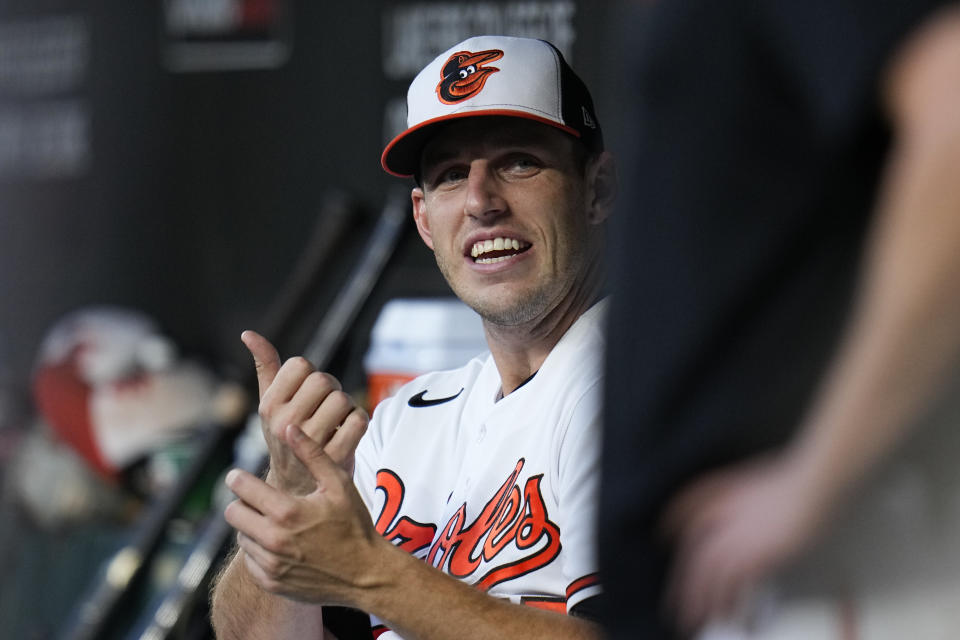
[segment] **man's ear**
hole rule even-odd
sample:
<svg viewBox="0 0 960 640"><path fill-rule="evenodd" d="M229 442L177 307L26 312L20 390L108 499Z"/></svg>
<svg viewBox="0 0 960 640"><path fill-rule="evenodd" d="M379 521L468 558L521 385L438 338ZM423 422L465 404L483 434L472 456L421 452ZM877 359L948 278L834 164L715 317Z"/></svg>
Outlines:
<svg viewBox="0 0 960 640"><path fill-rule="evenodd" d="M412 189L411 196L414 218L418 232L425 244L432 250L434 249L426 212L425 198L422 187L416 187Z"/></svg>
<svg viewBox="0 0 960 640"><path fill-rule="evenodd" d="M588 220L591 224L598 224L604 221L612 213L616 198L618 185L615 162L612 154L608 151L603 151L588 164L586 175L586 205Z"/></svg>

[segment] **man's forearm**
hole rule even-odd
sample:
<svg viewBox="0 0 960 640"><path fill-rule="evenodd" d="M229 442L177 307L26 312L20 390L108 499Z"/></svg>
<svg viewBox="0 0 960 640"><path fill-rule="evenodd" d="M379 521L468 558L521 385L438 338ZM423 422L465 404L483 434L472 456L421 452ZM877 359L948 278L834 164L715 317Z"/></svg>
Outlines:
<svg viewBox="0 0 960 640"><path fill-rule="evenodd" d="M954 7L929 29L921 34L895 67L888 93L898 136L880 202L880 215L871 237L862 290L844 346L802 435L801 448L806 455L820 460L821 478L845 485L856 481L873 463L896 447L932 396L939 391L947 370L956 364L960 350L960 183L956 172L960 162L960 88L956 81L960 68L960 10Z"/></svg>
<svg viewBox="0 0 960 640"><path fill-rule="evenodd" d="M244 566L242 551L237 551L227 564L215 583L211 599L211 621L217 638L221 640L245 640L249 639L278 640L288 639L307 640L324 638L321 605L298 602L265 591L255 584Z"/></svg>
<svg viewBox="0 0 960 640"><path fill-rule="evenodd" d="M407 640L478 640L492 638L512 638L526 640L595 640L601 637L599 627L587 621L570 616L516 604L493 597L434 568L393 545L388 553L384 553L379 573L380 577L373 585L357 593L355 605L374 614Z"/></svg>
<svg viewBox="0 0 960 640"><path fill-rule="evenodd" d="M476 640L497 637L531 640L596 640L601 637L599 627L589 622L569 616L520 605L490 596L435 569L390 544L389 552L384 554L381 576L375 583L357 591L351 604L376 615L407 640ZM228 563L215 584L211 600L211 620L217 638L221 640L246 639L324 639L321 605L300 602L270 593L257 586L245 568L240 550Z"/></svg>

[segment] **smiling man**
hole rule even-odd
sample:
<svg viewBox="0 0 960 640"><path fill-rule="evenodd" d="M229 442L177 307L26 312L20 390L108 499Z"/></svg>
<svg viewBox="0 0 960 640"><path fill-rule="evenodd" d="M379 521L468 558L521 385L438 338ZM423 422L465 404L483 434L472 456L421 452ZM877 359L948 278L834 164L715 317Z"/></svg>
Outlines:
<svg viewBox="0 0 960 640"><path fill-rule="evenodd" d="M266 482L239 470L229 473L228 484L238 497L224 515L238 531L238 550L225 568L213 595L213 623L220 638L346 638L346 632L333 630L342 604L371 615L363 636L384 639L559 638L596 639L600 633L593 621L602 589L597 578L594 520L598 485L602 335L602 261L604 225L615 195L613 160L605 150L588 91L551 44L536 40L483 35L460 43L438 57L414 79L408 93L408 127L383 151L382 164L391 175L417 178L411 201L417 229L455 293L482 316L490 353L456 370L421 375L378 406L370 423L330 375L316 372L300 357L282 363L269 341L250 331L242 337L255 358L261 394L260 410L272 459Z"/></svg>

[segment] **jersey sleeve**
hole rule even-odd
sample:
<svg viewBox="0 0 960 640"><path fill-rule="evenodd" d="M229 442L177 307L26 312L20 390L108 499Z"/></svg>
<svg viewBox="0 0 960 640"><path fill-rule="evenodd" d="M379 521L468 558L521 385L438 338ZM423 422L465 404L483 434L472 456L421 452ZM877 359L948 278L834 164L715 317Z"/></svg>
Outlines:
<svg viewBox="0 0 960 640"><path fill-rule="evenodd" d="M560 512L561 537L565 558L563 572L566 583L567 612L585 599L601 594L601 588L598 575L596 522L600 475L601 431L601 383L597 381L590 386L573 406L567 428L560 442L558 466L558 501Z"/></svg>

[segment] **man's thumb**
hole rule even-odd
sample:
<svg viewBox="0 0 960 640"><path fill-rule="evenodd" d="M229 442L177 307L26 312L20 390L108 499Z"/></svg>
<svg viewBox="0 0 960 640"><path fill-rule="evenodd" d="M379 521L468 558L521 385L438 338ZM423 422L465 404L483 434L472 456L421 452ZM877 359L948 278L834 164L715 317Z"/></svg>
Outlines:
<svg viewBox="0 0 960 640"><path fill-rule="evenodd" d="M241 339L253 357L258 381L259 395L262 399L264 393L273 381L279 371L281 364L279 355L275 347L265 338L255 331L247 330L241 334Z"/></svg>

